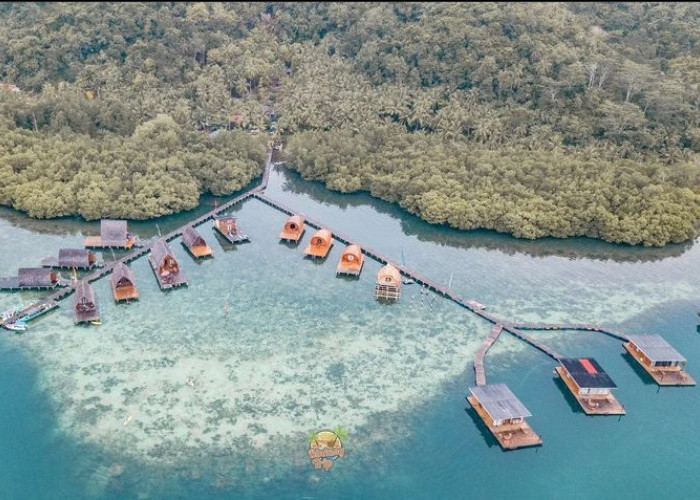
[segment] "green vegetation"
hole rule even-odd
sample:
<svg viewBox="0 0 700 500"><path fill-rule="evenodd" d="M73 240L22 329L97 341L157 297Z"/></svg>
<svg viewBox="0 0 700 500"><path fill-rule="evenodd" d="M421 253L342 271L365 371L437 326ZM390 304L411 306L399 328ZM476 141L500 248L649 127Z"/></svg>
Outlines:
<svg viewBox="0 0 700 500"><path fill-rule="evenodd" d="M87 218L106 216L145 218L193 207L202 191L224 194L239 189L260 173L269 136L247 131L273 129L285 141L288 164L307 178L323 180L329 188L345 192L363 190L399 205L429 221L466 229L489 228L527 238L585 235L610 241L659 246L695 238L700 220L700 56L700 5L690 3L271 3L0 4L0 80L16 84L23 92L0 91L0 202L42 218L77 213ZM206 132L217 127L236 129L210 138Z"/></svg>

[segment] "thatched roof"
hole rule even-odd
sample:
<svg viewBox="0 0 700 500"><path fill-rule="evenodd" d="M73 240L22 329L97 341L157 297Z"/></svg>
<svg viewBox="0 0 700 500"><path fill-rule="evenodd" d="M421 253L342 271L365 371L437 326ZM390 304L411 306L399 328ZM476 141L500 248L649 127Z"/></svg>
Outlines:
<svg viewBox="0 0 700 500"><path fill-rule="evenodd" d="M133 274L130 268L124 263L120 262L121 263L116 264L110 277L110 281L113 288L127 284L134 284L134 279Z"/></svg>
<svg viewBox="0 0 700 500"><path fill-rule="evenodd" d="M187 226L183 231L182 238L183 243L190 249L196 246L207 246L206 242L200 234L191 226Z"/></svg>
<svg viewBox="0 0 700 500"><path fill-rule="evenodd" d="M99 320L99 311L94 290L92 286L86 281L80 281L76 284L74 298L74 309L76 322L91 321Z"/></svg>
<svg viewBox="0 0 700 500"><path fill-rule="evenodd" d="M165 257L169 256L176 260L170 248L162 237L152 245L150 254L149 259L155 266L157 268L161 265Z"/></svg>
<svg viewBox="0 0 700 500"><path fill-rule="evenodd" d="M387 264L381 268L378 272L377 281L378 284L382 284L400 286L401 284L401 279L399 270L395 267L391 265Z"/></svg>
<svg viewBox="0 0 700 500"><path fill-rule="evenodd" d="M75 289L74 298L74 304L78 304L82 302L89 306L96 307L96 298L94 290L92 286L86 281L79 281L76 285Z"/></svg>
<svg viewBox="0 0 700 500"><path fill-rule="evenodd" d="M296 230L304 226L304 220L300 215L295 215L288 218L285 224L284 228L287 230Z"/></svg>
<svg viewBox="0 0 700 500"><path fill-rule="evenodd" d="M328 246L332 241L332 234L329 230L325 229L320 229L313 235L310 241L310 245Z"/></svg>
<svg viewBox="0 0 700 500"><path fill-rule="evenodd" d="M115 220L103 219L101 222L101 234L102 244L106 246L117 246L126 245L128 237L128 229L127 222L123 220Z"/></svg>
<svg viewBox="0 0 700 500"><path fill-rule="evenodd" d="M85 249L60 249L59 252L58 263L60 267L89 267L96 262L96 257L94 253Z"/></svg>
<svg viewBox="0 0 700 500"><path fill-rule="evenodd" d="M341 261L353 262L354 261L361 261L363 257L362 255L362 251L360 246L356 244L350 244L344 249L341 257Z"/></svg>
<svg viewBox="0 0 700 500"><path fill-rule="evenodd" d="M36 286L41 287L48 286L52 286L56 284L55 278L56 276L56 272L50 269L42 268L20 268L18 271L18 281L20 286L28 286L32 287Z"/></svg>

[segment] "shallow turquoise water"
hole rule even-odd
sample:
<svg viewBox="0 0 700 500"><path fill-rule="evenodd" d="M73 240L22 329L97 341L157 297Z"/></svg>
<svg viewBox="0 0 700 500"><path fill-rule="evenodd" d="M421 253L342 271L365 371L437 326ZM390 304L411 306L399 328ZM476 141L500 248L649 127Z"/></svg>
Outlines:
<svg viewBox="0 0 700 500"><path fill-rule="evenodd" d="M253 242L231 248L216 239L207 223L197 228L215 249L215 258L195 264L177 239L170 244L190 280L189 287L161 293L145 258L132 263L142 300L127 306L112 304L107 279L95 283L103 317L100 327L74 327L69 299L22 335L5 332L0 340L4 411L0 414L1 498L470 498L645 498L691 496L698 463L697 388L658 388L634 369L617 340L591 333L532 333L565 354L594 356L620 387L616 394L628 411L625 417L587 417L576 408L552 378L553 360L504 334L486 358L488 381L505 382L533 413L530 423L544 439L544 447L505 453L465 409L467 389L473 382L471 357L490 326L459 307L411 285L398 305L382 306L373 301L373 282L380 264L368 260L359 281L335 278L335 267L343 245L337 241L326 262L316 263L301 258L312 227L296 249L277 243L277 235L286 216L253 199L232 210ZM488 232L461 232L428 225L393 206L362 195L337 195L281 169L273 175L267 193L399 261L403 253L407 265L482 303L505 319L597 321L633 333L658 332L688 358L690 375L699 378L700 336L697 331L699 252L695 244L655 249L626 248L583 239L527 242ZM0 274L8 275L66 247L80 247L85 235L97 233L99 225L76 220L32 221L8 210L0 211ZM346 457L328 472L314 471L306 455L308 432L340 425L349 431ZM168 231L215 203L207 197L198 211L130 227L146 239ZM38 294L0 294L1 309Z"/></svg>

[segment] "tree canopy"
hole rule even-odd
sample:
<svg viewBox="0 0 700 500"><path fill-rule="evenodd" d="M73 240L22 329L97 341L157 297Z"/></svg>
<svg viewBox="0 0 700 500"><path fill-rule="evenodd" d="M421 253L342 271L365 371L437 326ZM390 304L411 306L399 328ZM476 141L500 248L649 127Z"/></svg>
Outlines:
<svg viewBox="0 0 700 500"><path fill-rule="evenodd" d="M107 216L146 218L194 207L201 193L227 194L241 188L260 173L268 141L267 130L284 140L288 166L341 192L362 190L398 204L427 220L464 229L489 228L526 238L583 235L610 241L659 246L696 238L700 213L698 154L700 150L700 5L691 3L320 3L153 3L6 3L0 5L0 79L22 91L0 90L0 202L43 218L77 213L89 219Z"/></svg>

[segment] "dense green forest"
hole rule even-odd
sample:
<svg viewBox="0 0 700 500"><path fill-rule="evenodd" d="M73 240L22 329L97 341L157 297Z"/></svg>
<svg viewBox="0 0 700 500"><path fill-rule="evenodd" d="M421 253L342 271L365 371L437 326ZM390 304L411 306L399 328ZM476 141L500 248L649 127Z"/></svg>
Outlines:
<svg viewBox="0 0 700 500"><path fill-rule="evenodd" d="M17 86L0 89L0 202L41 218L78 213L87 218L106 216L145 218L194 207L201 193L227 194L241 188L259 174L271 139L284 141L287 165L342 192L363 191L398 204L428 221L466 229L489 228L527 238L584 235L609 241L659 246L696 238L700 219L700 5L680 3L180 3L6 3L0 4L0 81Z"/></svg>

